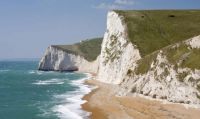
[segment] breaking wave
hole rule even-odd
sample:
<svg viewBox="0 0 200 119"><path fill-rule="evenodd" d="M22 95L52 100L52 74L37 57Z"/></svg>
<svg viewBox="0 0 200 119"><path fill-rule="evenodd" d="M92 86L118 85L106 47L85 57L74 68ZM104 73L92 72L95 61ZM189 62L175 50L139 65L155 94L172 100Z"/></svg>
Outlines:
<svg viewBox="0 0 200 119"><path fill-rule="evenodd" d="M63 83L65 82L60 79L52 79L48 80L43 80L45 81L40 80L32 84L39 85L47 85L60 84L65 84Z"/></svg>

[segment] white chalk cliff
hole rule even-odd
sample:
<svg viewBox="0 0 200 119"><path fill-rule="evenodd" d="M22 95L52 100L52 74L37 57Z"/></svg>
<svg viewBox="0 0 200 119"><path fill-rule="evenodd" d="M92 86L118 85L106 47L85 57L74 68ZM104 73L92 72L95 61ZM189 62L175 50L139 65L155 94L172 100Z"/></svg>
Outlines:
<svg viewBox="0 0 200 119"><path fill-rule="evenodd" d="M144 74L138 74L134 73L137 67L137 61L141 59L140 53L136 46L129 41L127 34L126 26L123 22L124 18L113 11L108 13L107 20L107 29L103 39L101 52L99 62L99 69L98 73L97 80L108 83L114 84L118 84L120 87L117 95L121 96L126 95L140 94L154 98L163 99L172 102L181 103L185 103L193 105L200 105L200 94L197 88L200 84L200 70L196 70L194 71L188 68L180 68L177 70L174 69L174 65L170 64L167 60L166 56L162 52L162 50L160 50L155 61L151 64L151 70ZM199 46L200 40L200 36L198 36L188 40L186 44L191 45L191 48L200 48ZM187 77L186 75L181 83L177 76L183 72L187 72Z"/></svg>
<svg viewBox="0 0 200 119"><path fill-rule="evenodd" d="M155 60L152 62L151 67L146 73L140 74L135 73L138 67L138 62L141 58L140 52L136 45L130 42L128 38L127 30L127 26L125 25L123 16L118 15L115 11L108 12L107 21L107 27L102 44L100 57L98 57L96 61L90 62L81 56L73 54L71 54L51 46L47 49L44 56L41 60L39 66L39 70L54 70L58 71L62 70L66 71L77 70L84 72L90 72L97 73L97 80L107 83L119 85L119 90L117 95L121 96L126 95L140 94L154 98L163 99L172 102L181 103L185 103L193 105L200 105L200 70L193 70L189 68L180 68L182 67L175 68L175 65L170 63L162 49L157 52ZM185 41L184 44L187 45L188 49L194 49L192 48L200 49L200 35L193 38ZM184 73L185 75L181 81L179 75ZM179 44L176 44L169 47L175 47L179 46Z"/></svg>
<svg viewBox="0 0 200 119"><path fill-rule="evenodd" d="M126 27L122 21L123 17L122 19L116 12L112 11L108 13L107 20L107 28L102 44L102 48L99 61L99 70L97 79L99 80L107 83L120 84L123 80L126 75L127 71L130 67L135 67L136 65L136 61L141 58L140 57L139 50L136 49L134 45L130 42L129 42L127 38Z"/></svg>
<svg viewBox="0 0 200 119"><path fill-rule="evenodd" d="M39 66L39 70L52 71L72 71L89 72L96 73L98 68L98 59L92 62L87 61L85 58L79 55L74 55L76 54L66 52L61 49L56 48L56 47L51 46L49 47L48 47L44 55L40 61Z"/></svg>

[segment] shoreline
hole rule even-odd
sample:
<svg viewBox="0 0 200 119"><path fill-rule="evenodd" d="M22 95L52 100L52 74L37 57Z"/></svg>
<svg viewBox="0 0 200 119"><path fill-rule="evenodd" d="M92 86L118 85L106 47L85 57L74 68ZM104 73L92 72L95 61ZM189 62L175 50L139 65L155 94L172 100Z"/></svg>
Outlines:
<svg viewBox="0 0 200 119"><path fill-rule="evenodd" d="M189 107L185 107L184 105L171 103L162 103L161 101L155 100L146 99L146 98L138 96L132 97L128 96L120 97L116 97L115 94L114 90L116 87L112 85L103 83L95 80L88 80L85 82L87 86L88 85L98 86L98 88L94 89L88 94L87 94L81 99L86 100L86 103L82 104L82 109L86 111L91 113L90 118L91 119L133 119L131 118L138 119L172 119L176 118L183 119L199 119L200 115L200 109L191 108Z"/></svg>
<svg viewBox="0 0 200 119"><path fill-rule="evenodd" d="M95 73L87 72L84 74L88 75L89 78L84 82L84 85L91 86L90 89L92 90L87 94L85 94L82 98L83 101L84 99L85 103L81 104L82 111L83 110L87 112L89 112L89 113L88 117L92 119L107 119L106 116L106 114L105 116L103 111L102 113L102 110L96 107L95 108L91 107L88 103L88 101L95 92L98 91L99 87L97 85L93 85L95 84L89 82L89 81L94 80L97 74Z"/></svg>
<svg viewBox="0 0 200 119"><path fill-rule="evenodd" d="M91 98L94 93L95 95L95 92L99 90L99 87L98 87L92 90L91 91L89 94L84 95L84 97L82 99L86 101L85 103L81 105L82 109L90 113L89 118L94 119L107 119L106 115L104 113L100 108L96 107L89 106L91 105L88 103L90 98ZM94 86L94 85L88 82L87 83L88 79L85 83L87 85L89 85L92 86L90 85Z"/></svg>

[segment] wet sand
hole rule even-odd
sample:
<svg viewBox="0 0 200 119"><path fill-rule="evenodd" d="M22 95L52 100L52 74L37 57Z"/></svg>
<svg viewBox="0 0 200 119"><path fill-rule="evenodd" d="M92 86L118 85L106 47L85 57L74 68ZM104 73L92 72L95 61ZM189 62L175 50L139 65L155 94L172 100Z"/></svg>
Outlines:
<svg viewBox="0 0 200 119"><path fill-rule="evenodd" d="M116 87L113 85L102 83L95 80L88 80L86 83L90 85L94 85L98 86L98 88L94 90L89 94L85 96L84 95L84 99L88 101L88 102L82 105L82 108L87 111L92 113L91 114L91 119L200 119L200 109L188 108L187 110L183 105L175 104L164 104L160 103L162 102L149 100L141 97L130 97L126 96L122 97L116 97L114 91Z"/></svg>

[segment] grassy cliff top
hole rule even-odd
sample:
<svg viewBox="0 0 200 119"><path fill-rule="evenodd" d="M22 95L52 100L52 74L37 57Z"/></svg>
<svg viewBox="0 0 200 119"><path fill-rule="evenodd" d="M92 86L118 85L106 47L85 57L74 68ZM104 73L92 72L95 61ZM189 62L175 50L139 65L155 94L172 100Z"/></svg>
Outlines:
<svg viewBox="0 0 200 119"><path fill-rule="evenodd" d="M101 49L101 45L102 41L103 38L93 38L95 39L90 39L83 41L82 41L79 43L78 43L71 45L54 45L52 46L67 52L70 53L82 56L87 60L90 61L94 61L100 53Z"/></svg>
<svg viewBox="0 0 200 119"><path fill-rule="evenodd" d="M120 15L124 17L124 22L127 26L128 37L131 42L137 46L139 50L142 57L143 57L151 53L171 44L193 37L197 35L200 35L200 10L130 10L126 11L116 10L116 12Z"/></svg>

